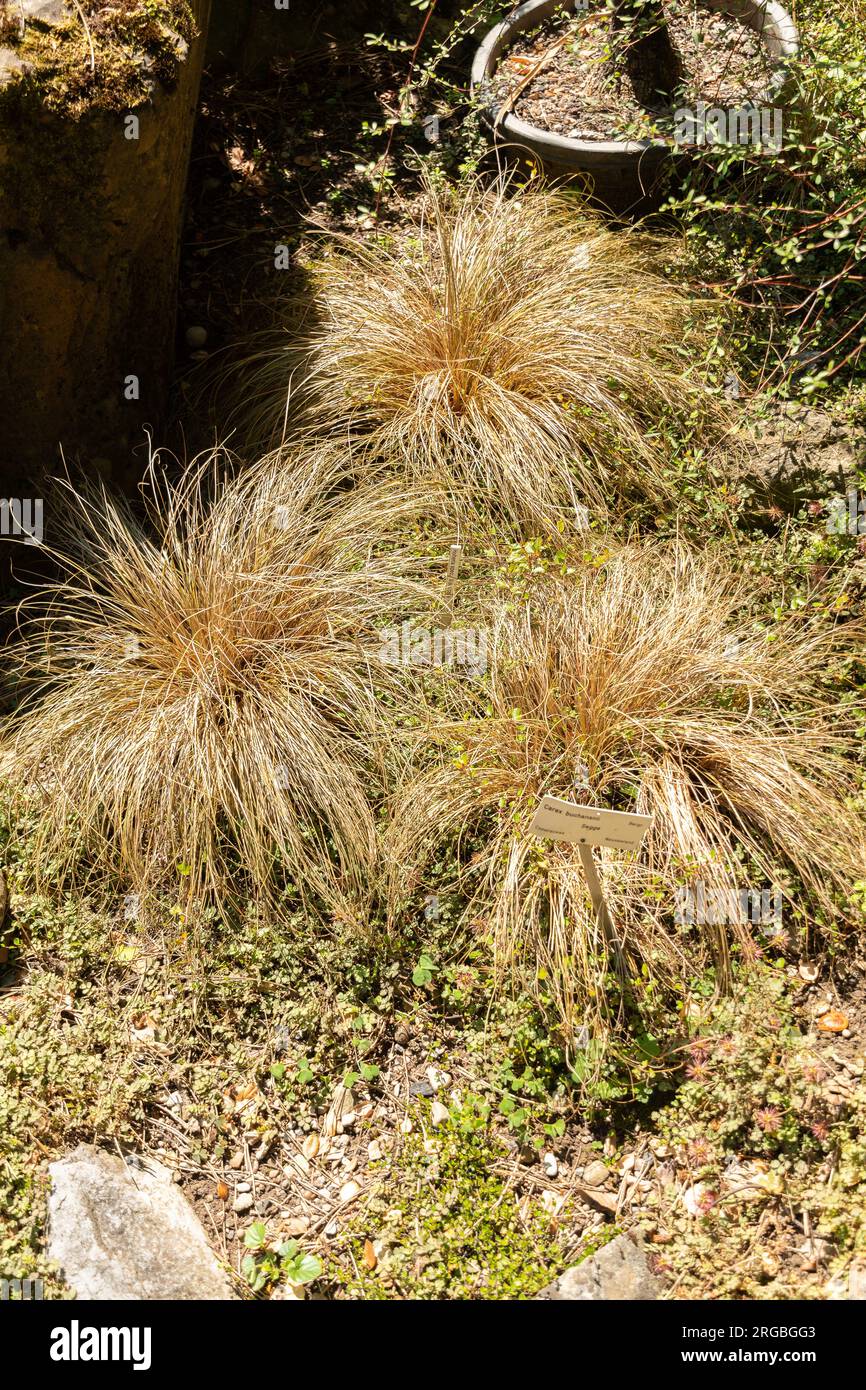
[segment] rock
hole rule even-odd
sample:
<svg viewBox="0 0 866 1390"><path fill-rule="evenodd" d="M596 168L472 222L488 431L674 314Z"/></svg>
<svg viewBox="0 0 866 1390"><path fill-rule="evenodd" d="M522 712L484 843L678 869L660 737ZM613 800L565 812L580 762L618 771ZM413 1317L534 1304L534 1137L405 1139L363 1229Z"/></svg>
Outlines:
<svg viewBox="0 0 866 1390"><path fill-rule="evenodd" d="M247 1193L239 1193L233 1203L233 1211L237 1214L242 1214L252 1209L253 1205L253 1198L251 1194Z"/></svg>
<svg viewBox="0 0 866 1390"><path fill-rule="evenodd" d="M431 1122L435 1128L447 1122L450 1117L450 1113L446 1105L439 1101L434 1101L431 1110Z"/></svg>
<svg viewBox="0 0 866 1390"><path fill-rule="evenodd" d="M815 497L825 497L830 489L844 494L847 484L855 478L863 447L862 430L822 409L786 402L768 420L754 421L742 429L749 457L749 472L782 498L808 485L813 486Z"/></svg>
<svg viewBox="0 0 866 1390"><path fill-rule="evenodd" d="M48 26L64 23L69 17L69 10L65 8L63 0L20 0L24 16L28 20Z"/></svg>
<svg viewBox="0 0 866 1390"><path fill-rule="evenodd" d="M608 1214L616 1214L619 1204L617 1194L596 1189L585 1188L581 1191L577 1189L582 1200L598 1210Z"/></svg>
<svg viewBox="0 0 866 1390"><path fill-rule="evenodd" d="M56 1262L79 1300L225 1300L234 1298L230 1281L217 1262L192 1207L161 1164L135 1155L121 1158L83 1144L70 1155L49 1165L51 1188L48 1205L48 1258Z"/></svg>
<svg viewBox="0 0 866 1390"><path fill-rule="evenodd" d="M748 1203L766 1200L772 1194L766 1169L753 1162L735 1160L727 1164L724 1175L725 1196L727 1202L740 1203ZM701 1215L706 1213L706 1207L702 1200L706 1190L704 1184L697 1184L695 1188L688 1189L682 1196L687 1208L692 1215ZM694 1210L688 1199L691 1192L696 1194Z"/></svg>
<svg viewBox="0 0 866 1390"><path fill-rule="evenodd" d="M543 1168L545 1175L551 1178L556 1178L558 1174L558 1163L554 1154L547 1152L543 1158Z"/></svg>
<svg viewBox="0 0 866 1390"><path fill-rule="evenodd" d="M549 1286L536 1296L539 1300L592 1300L655 1300L663 1291L662 1281L650 1271L644 1251L625 1235L619 1235L608 1244L577 1266L568 1270Z"/></svg>
<svg viewBox="0 0 866 1390"><path fill-rule="evenodd" d="M584 1169L581 1176L584 1183L591 1187L600 1186L606 1182L609 1176L609 1170L605 1164L598 1160L589 1163Z"/></svg>
<svg viewBox="0 0 866 1390"><path fill-rule="evenodd" d="M0 45L0 88L7 85L16 74L26 71L26 65L15 50L7 46Z"/></svg>
<svg viewBox="0 0 866 1390"><path fill-rule="evenodd" d="M436 1092L430 1081L424 1080L409 1084L409 1095L427 1098L432 1098Z"/></svg>
<svg viewBox="0 0 866 1390"><path fill-rule="evenodd" d="M705 1183L699 1182L684 1190L681 1195L682 1204L689 1215L697 1218L706 1215L714 1200L714 1195Z"/></svg>

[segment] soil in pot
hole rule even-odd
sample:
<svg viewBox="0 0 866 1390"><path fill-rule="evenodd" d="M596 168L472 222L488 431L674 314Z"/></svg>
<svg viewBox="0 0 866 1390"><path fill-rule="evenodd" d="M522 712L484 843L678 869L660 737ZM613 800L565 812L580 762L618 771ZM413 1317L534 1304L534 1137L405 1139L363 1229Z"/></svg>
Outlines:
<svg viewBox="0 0 866 1390"><path fill-rule="evenodd" d="M585 140L672 138L676 109L696 109L699 102L725 109L766 102L775 67L759 35L739 20L693 4L666 3L664 7L673 48L679 59L680 86L667 96L648 91L631 64L611 58L611 15L604 7L568 14L520 36L503 60L494 78L495 98L522 121L560 136Z"/></svg>

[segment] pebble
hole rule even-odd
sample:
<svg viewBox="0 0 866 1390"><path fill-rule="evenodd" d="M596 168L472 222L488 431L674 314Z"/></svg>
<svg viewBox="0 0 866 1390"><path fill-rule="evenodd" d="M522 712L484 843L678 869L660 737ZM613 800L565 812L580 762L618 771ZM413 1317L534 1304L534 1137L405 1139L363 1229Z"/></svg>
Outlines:
<svg viewBox="0 0 866 1390"><path fill-rule="evenodd" d="M338 1231L338 1222L334 1218L324 1229L325 1236L331 1238L335 1237Z"/></svg>
<svg viewBox="0 0 866 1390"><path fill-rule="evenodd" d="M543 1162L543 1168L545 1175L551 1178L556 1178L558 1174L558 1163L554 1154L548 1152L544 1155Z"/></svg>
<svg viewBox="0 0 866 1390"><path fill-rule="evenodd" d="M342 1203L347 1203L355 1199L360 1193L361 1189L358 1183L354 1181L347 1181L340 1189L339 1198Z"/></svg>
<svg viewBox="0 0 866 1390"><path fill-rule="evenodd" d="M451 1081L450 1074L433 1066L429 1066L426 1070L426 1074L431 1086L436 1091L443 1089L449 1085Z"/></svg>
<svg viewBox="0 0 866 1390"><path fill-rule="evenodd" d="M233 1211L238 1214L242 1214L250 1210L253 1205L253 1199L251 1194L243 1193L237 1196L233 1203Z"/></svg>
<svg viewBox="0 0 866 1390"><path fill-rule="evenodd" d="M187 345L192 349L199 349L203 348L208 338L208 332L203 326L195 325L187 327L185 336Z"/></svg>
<svg viewBox="0 0 866 1390"><path fill-rule="evenodd" d="M236 1189L237 1193L249 1193L252 1189L251 1184L247 1182L241 1182L237 1184Z"/></svg>
<svg viewBox="0 0 866 1390"><path fill-rule="evenodd" d="M429 1081L421 1081L410 1084L409 1091L410 1096L418 1096L428 1098L432 1098L435 1093L435 1089Z"/></svg>
<svg viewBox="0 0 866 1390"><path fill-rule="evenodd" d="M450 1117L450 1113L447 1107L441 1101L434 1101L431 1110L431 1120L434 1127L438 1127L447 1121Z"/></svg>
<svg viewBox="0 0 866 1390"><path fill-rule="evenodd" d="M605 1164L598 1160L594 1160L584 1168L582 1175L583 1182L589 1186L600 1186L607 1181L609 1174L609 1170Z"/></svg>

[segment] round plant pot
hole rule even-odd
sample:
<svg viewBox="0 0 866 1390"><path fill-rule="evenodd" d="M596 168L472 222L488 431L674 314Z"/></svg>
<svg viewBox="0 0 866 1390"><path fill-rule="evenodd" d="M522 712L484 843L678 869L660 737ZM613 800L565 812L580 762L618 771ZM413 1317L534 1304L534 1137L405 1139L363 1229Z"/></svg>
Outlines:
<svg viewBox="0 0 866 1390"><path fill-rule="evenodd" d="M497 121L499 103L492 96L492 80L502 56L512 45L520 33L538 26L556 13L583 8L577 0L529 0L515 9L486 35L476 54L471 73L471 93L481 101L491 138L500 152L518 161L533 160L550 179L583 179L593 202L617 214L640 215L658 204L660 179L676 159L689 156L664 139L592 141L561 136L524 122L510 112ZM798 53L798 32L786 10L774 0L699 0L706 8L721 11L760 33L768 52L777 64L770 89L764 96L769 104L778 99L786 77L786 63Z"/></svg>

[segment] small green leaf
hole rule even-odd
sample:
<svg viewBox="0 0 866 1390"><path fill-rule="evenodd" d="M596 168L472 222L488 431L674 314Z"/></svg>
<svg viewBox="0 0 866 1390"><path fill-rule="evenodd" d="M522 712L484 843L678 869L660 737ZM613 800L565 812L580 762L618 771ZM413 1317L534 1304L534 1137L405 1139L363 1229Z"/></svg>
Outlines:
<svg viewBox="0 0 866 1390"><path fill-rule="evenodd" d="M308 1283L316 1279L321 1275L322 1267L320 1260L314 1256L306 1254L289 1261L284 1267L284 1273L289 1283L298 1285Z"/></svg>
<svg viewBox="0 0 866 1390"><path fill-rule="evenodd" d="M431 957L426 954L422 954L413 972L412 979L414 984L419 987L423 986L429 983L432 978L435 971L435 966Z"/></svg>
<svg viewBox="0 0 866 1390"><path fill-rule="evenodd" d="M265 1244L266 1238L266 1228L264 1223L256 1222L251 1225L244 1234L244 1244L247 1248L252 1250L259 1249Z"/></svg>

